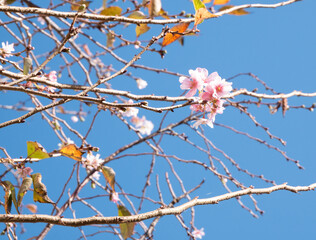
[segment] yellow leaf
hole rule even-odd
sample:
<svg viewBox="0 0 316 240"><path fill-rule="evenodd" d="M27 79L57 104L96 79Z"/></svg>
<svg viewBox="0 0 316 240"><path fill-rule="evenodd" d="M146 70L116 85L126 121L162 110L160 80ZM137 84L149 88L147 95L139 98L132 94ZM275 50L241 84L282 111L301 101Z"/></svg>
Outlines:
<svg viewBox="0 0 316 240"><path fill-rule="evenodd" d="M231 0L214 0L213 5L222 5L226 4Z"/></svg>
<svg viewBox="0 0 316 240"><path fill-rule="evenodd" d="M175 33L170 33L173 32L184 33L188 27L190 23L181 23L177 25L176 25L169 30L172 32L167 33L163 39L162 45L163 47L168 45L175 41L183 35Z"/></svg>
<svg viewBox="0 0 316 240"><path fill-rule="evenodd" d="M62 155L73 159L77 161L81 161L82 159L83 152L82 152L77 148L75 144L70 144L68 145L67 145L61 148L59 151Z"/></svg>
<svg viewBox="0 0 316 240"><path fill-rule="evenodd" d="M148 31L151 28L146 24L139 24L141 25L137 25L135 29L136 35L136 37L138 37L142 34ZM145 19L146 17L146 16L143 12L139 11L136 11L132 13L127 17L131 18L136 19Z"/></svg>
<svg viewBox="0 0 316 240"><path fill-rule="evenodd" d="M115 191L114 186L115 188L115 172L112 168L105 166L102 167L102 172L106 180L109 184L111 187L113 191Z"/></svg>
<svg viewBox="0 0 316 240"><path fill-rule="evenodd" d="M120 224L120 228L122 237L125 239L126 239L132 236L133 234L135 223L133 222L131 223L124 223ZM131 214L127 209L127 208L121 205L118 205L118 215L121 216L131 216Z"/></svg>
<svg viewBox="0 0 316 240"><path fill-rule="evenodd" d="M139 11L136 11L132 13L127 17L131 18L136 19L142 19L146 18L146 16L143 12Z"/></svg>
<svg viewBox="0 0 316 240"><path fill-rule="evenodd" d="M147 32L150 28L147 24L139 24L141 25L137 25L135 29L136 35L136 37L138 37L142 34Z"/></svg>
<svg viewBox="0 0 316 240"><path fill-rule="evenodd" d="M120 7L116 6L110 6L110 7L103 9L100 13L101 15L110 16L120 16L122 11L122 9Z"/></svg>
<svg viewBox="0 0 316 240"><path fill-rule="evenodd" d="M245 15L249 14L249 12L243 9L240 9L233 11L228 14L233 15L237 15L235 16ZM221 12L219 11L223 11L231 8L235 6L232 5L227 5L222 7L217 11Z"/></svg>
<svg viewBox="0 0 316 240"><path fill-rule="evenodd" d="M169 17L167 12L161 8L160 13L159 11L158 15L166 19L170 19L170 17Z"/></svg>
<svg viewBox="0 0 316 240"><path fill-rule="evenodd" d="M150 0L150 2L148 8L150 16L151 17L158 16L160 12L162 4L161 6L161 0Z"/></svg>
<svg viewBox="0 0 316 240"><path fill-rule="evenodd" d="M217 17L217 16L211 13L205 8L200 8L196 11L195 18L195 26L203 22L204 20L205 19Z"/></svg>
<svg viewBox="0 0 316 240"><path fill-rule="evenodd" d="M42 175L39 173L35 173L31 175L33 183L34 190L33 193L33 198L34 202L47 203L56 204L48 197L47 193L47 189L46 187L42 182Z"/></svg>

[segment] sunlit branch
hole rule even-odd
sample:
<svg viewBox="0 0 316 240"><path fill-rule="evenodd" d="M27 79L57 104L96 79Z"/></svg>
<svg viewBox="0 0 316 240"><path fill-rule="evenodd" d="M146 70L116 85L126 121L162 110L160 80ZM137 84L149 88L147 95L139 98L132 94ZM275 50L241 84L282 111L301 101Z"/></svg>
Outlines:
<svg viewBox="0 0 316 240"><path fill-rule="evenodd" d="M153 19L136 19L120 16L106 16L95 14L91 14L85 13L80 15L80 18L84 19L97 20L101 22L95 24L102 24L102 22L118 22L122 23L143 24L156 24L161 25L177 23L186 22L194 22L195 20L194 18L176 19L157 20ZM65 18L74 18L78 12L63 12L52 10L40 8L22 7L0 6L0 12L14 12L34 14L38 14L48 16L58 17ZM273 4L246 4L233 7L232 8L215 13L216 16L221 16L232 12L240 9L251 8L275 8L291 4L302 0L291 0Z"/></svg>
<svg viewBox="0 0 316 240"><path fill-rule="evenodd" d="M312 184L308 186L290 186L286 184L278 185L267 188L260 188L256 189L252 187L246 189L225 194L210 198L202 199L195 198L188 202L172 208L164 207L148 212L140 214L130 216L100 217L95 216L86 218L76 219L71 219L57 216L41 215L24 215L0 214L0 222L16 222L33 223L37 222L46 223L65 226L73 226L73 227L90 225L95 224L117 224L131 222L139 222L148 219L160 216L171 215L175 215L179 214L192 207L200 205L210 205L217 204L223 201L242 196L253 194L259 195L264 194L269 194L276 191L284 190L296 193L304 191L310 191L316 189L316 183Z"/></svg>

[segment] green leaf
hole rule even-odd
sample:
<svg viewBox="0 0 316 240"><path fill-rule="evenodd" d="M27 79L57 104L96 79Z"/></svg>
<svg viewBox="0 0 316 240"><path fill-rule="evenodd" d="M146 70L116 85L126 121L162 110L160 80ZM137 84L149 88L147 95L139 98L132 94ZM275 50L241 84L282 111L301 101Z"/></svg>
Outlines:
<svg viewBox="0 0 316 240"><path fill-rule="evenodd" d="M12 200L13 202L18 214L20 214L18 208L17 202L16 200L15 189L11 182L9 181L4 181L0 183L3 187L5 191L5 210L6 214L10 214L11 209L12 205Z"/></svg>
<svg viewBox="0 0 316 240"><path fill-rule="evenodd" d="M38 142L27 141L27 152L28 158L35 158L42 159L49 158L50 156L47 152L41 145L42 144L36 143Z"/></svg>
<svg viewBox="0 0 316 240"><path fill-rule="evenodd" d="M201 8L206 8L204 4L201 0L193 0L193 2L195 10L196 11Z"/></svg>
<svg viewBox="0 0 316 240"><path fill-rule="evenodd" d="M120 224L120 228L122 237L125 239L126 239L132 236L133 234L135 223L133 222L131 223L124 223ZM131 216L131 214L127 209L125 206L119 205L117 206L118 210L118 215L121 216Z"/></svg>
<svg viewBox="0 0 316 240"><path fill-rule="evenodd" d="M23 70L23 74L26 75L28 74L32 65L32 59L28 57L26 57L23 59L24 63Z"/></svg>
<svg viewBox="0 0 316 240"><path fill-rule="evenodd" d="M31 186L32 182L32 178L28 177L26 177L24 178L18 193L17 200L18 200L17 203L18 207L20 207L22 200L24 196Z"/></svg>
<svg viewBox="0 0 316 240"><path fill-rule="evenodd" d="M115 183L115 172L112 168L105 166L102 167L102 172L107 182L108 182L111 187L114 192L115 190L114 191Z"/></svg>

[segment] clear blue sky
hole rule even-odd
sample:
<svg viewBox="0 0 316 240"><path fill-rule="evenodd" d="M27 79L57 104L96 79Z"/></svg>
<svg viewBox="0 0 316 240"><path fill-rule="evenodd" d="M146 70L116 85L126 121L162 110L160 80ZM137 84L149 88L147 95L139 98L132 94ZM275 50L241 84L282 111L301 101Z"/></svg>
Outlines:
<svg viewBox="0 0 316 240"><path fill-rule="evenodd" d="M297 89L306 92L316 92L316 48L315 15L316 1L306 0L275 9L250 9L251 14L244 16L226 16L208 20L198 26L200 32L198 37L186 37L184 46L175 43L165 48L169 52L163 60L158 56L146 53L139 62L155 67L165 68L184 74L197 67L207 68L209 72L217 71L223 78L228 78L240 73L253 73L277 91L287 93ZM315 113L300 109L288 111L284 118L280 111L271 116L267 107L253 107L248 110L256 115L256 120L268 127L272 133L286 140L288 146L282 147L276 140L269 140L265 133L233 108L228 107L223 115L216 117L216 122L232 126L241 131L247 131L252 135L269 141L286 152L291 157L300 161L305 170L300 170L292 163L288 162L278 153L243 136L239 136L217 126L213 129L205 128L206 134L216 146L224 150L244 168L256 174L263 174L266 178L274 180L279 184L286 182L292 185L307 185L316 182ZM256 220L234 200L222 202L217 205L196 207L195 227L205 229L205 239L313 239L315 235L316 209L314 192L295 194L287 192L276 192L269 195L255 196L259 206L265 213ZM10 126L0 130L0 146L5 147L12 157L26 156L26 140L38 141L49 151L57 148L58 141L47 124L42 121L39 114L30 118L23 124ZM125 144L138 138L131 133L119 122L103 111L97 119L96 124L88 139L91 144L100 147L100 153L103 158ZM117 172L117 181L127 191L140 194L151 161L151 157L139 157L109 163ZM132 89L134 93L178 96L182 93L177 77L140 71L135 71L139 76L148 81L148 87L141 91L137 90L134 84L123 78L113 82L113 86L121 90ZM62 157L46 160L30 165L35 172L41 172L48 189L50 197L55 200L74 164L73 160ZM224 189L215 177L208 172L175 163L179 174L183 178L188 189L199 183L202 179L206 179L206 185L191 196L205 198L225 193ZM154 235L155 239L186 239L187 235L174 216L165 216L158 224ZM187 159L197 159L207 162L206 157L189 150L179 142L174 142L171 138L162 145L169 154L175 153ZM192 3L187 0L168 1L162 0L163 8L170 13L177 13L183 10L190 13L194 12ZM75 239L80 235L79 230L55 226L46 239L64 238ZM114 204L104 197L93 201L106 216L114 216L117 211ZM237 171L226 162L235 176L248 186L252 185L257 188L270 186ZM253 89L259 86L253 79L247 76L242 76L233 80L233 87ZM166 162L159 159L155 171L163 182L165 171L171 174ZM297 106L302 104L311 105L316 100L304 98L290 98L288 104ZM41 229L42 224L32 226L25 224L27 231L20 239L26 239ZM22 114L8 110L1 110L0 123ZM141 114L152 120L156 128L162 115L141 110ZM17 96L0 92L0 104L11 104ZM172 122L188 113L189 108L173 112L167 122ZM247 3L276 3L276 1L230 0L233 5ZM85 123L72 124L76 129L86 128L92 120L92 115L88 115ZM85 209L76 210L77 217L89 216L95 214ZM51 206L37 204L40 213L50 213ZM166 185L161 184L166 202L171 198ZM142 39L147 39L153 34L159 34L157 25L152 31L145 34ZM151 151L148 146L134 148L131 152ZM80 196L93 195L88 185ZM254 208L249 198L241 198L248 207ZM24 203L32 203L32 194L28 193L25 198ZM1 42L11 38L2 34L4 30L0 26ZM171 177L177 194L181 193L174 177ZM155 179L152 175L152 188L148 191L155 194ZM118 52L123 57L133 56L128 52ZM39 48L45 47L42 42L32 43ZM69 109L78 109L78 104L69 104ZM190 211L184 214L188 225ZM26 95L18 94L19 99L26 99ZM145 210L154 210L149 204ZM73 217L69 211L64 216ZM92 229L84 228L87 233ZM260 86L258 92L264 92ZM75 136L68 134L75 141ZM99 236L95 239L106 239ZM113 237L107 239L119 239ZM0 212L4 213L3 207Z"/></svg>

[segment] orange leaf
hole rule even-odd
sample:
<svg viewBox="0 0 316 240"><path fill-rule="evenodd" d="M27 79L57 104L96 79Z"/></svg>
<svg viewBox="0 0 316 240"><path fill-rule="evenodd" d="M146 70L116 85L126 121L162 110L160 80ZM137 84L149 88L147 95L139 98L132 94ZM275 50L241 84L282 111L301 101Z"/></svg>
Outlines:
<svg viewBox="0 0 316 240"><path fill-rule="evenodd" d="M37 214L37 206L33 204L28 204L24 206L31 212L35 214L36 212Z"/></svg>
<svg viewBox="0 0 316 240"><path fill-rule="evenodd" d="M213 0L203 0L203 3L209 3Z"/></svg>
<svg viewBox="0 0 316 240"><path fill-rule="evenodd" d="M222 5L226 4L231 0L214 0L213 5Z"/></svg>
<svg viewBox="0 0 316 240"><path fill-rule="evenodd" d="M83 152L82 152L77 148L75 144L71 144L67 145L61 148L59 151L61 154L62 155L73 159L77 161L81 161L82 159Z"/></svg>
<svg viewBox="0 0 316 240"><path fill-rule="evenodd" d="M162 45L163 47L168 45L176 40L182 36L181 34L172 33L168 32L163 39ZM188 27L190 23L181 23L177 25L176 25L169 30L172 32L184 33Z"/></svg>
<svg viewBox="0 0 316 240"><path fill-rule="evenodd" d="M233 15L237 15L235 16L245 15L249 14L249 12L243 9L240 9L233 11L228 14ZM222 11L229 9L235 6L231 5L227 5L222 7L219 9L219 12Z"/></svg>
<svg viewBox="0 0 316 240"><path fill-rule="evenodd" d="M205 8L200 8L196 11L195 18L195 26L203 22L204 19L212 18L217 17L216 15L211 13Z"/></svg>

